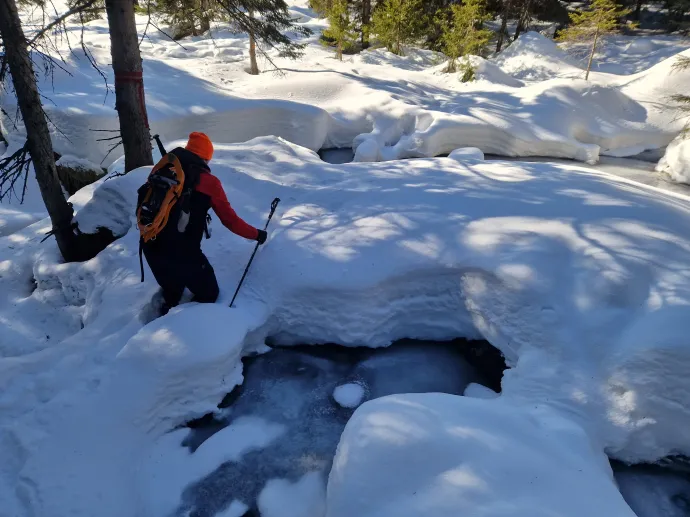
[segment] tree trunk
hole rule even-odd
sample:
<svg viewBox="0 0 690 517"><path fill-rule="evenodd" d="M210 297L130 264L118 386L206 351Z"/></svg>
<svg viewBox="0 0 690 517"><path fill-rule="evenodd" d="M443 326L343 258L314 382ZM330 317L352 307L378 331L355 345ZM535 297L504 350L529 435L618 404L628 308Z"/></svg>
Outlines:
<svg viewBox="0 0 690 517"><path fill-rule="evenodd" d="M253 32L249 32L249 47L250 69L250 75L259 75L260 71L257 63L256 50L256 40ZM249 16L253 18L254 14L250 9Z"/></svg>
<svg viewBox="0 0 690 517"><path fill-rule="evenodd" d="M599 35L599 31L598 26L594 37L594 38L588 62L586 73L585 80L588 80L589 75L591 68L593 60L593 58L598 40Z"/></svg>
<svg viewBox="0 0 690 517"><path fill-rule="evenodd" d="M371 0L362 0L362 11L361 18L362 22L361 43L362 49L367 49L370 45L370 41L369 26L371 19Z"/></svg>
<svg viewBox="0 0 690 517"><path fill-rule="evenodd" d="M112 64L114 70L115 80L116 109L118 113L125 158L125 171L128 172L136 168L153 164L152 151L145 101L142 60L139 49L133 0L106 0L106 9L110 33Z"/></svg>
<svg viewBox="0 0 690 517"><path fill-rule="evenodd" d="M500 29L498 35L498 39L496 49L496 53L500 53L504 39L505 34L507 30L508 14L508 8L507 3L503 11L502 16L502 20Z"/></svg>
<svg viewBox="0 0 690 517"><path fill-rule="evenodd" d="M77 239L72 227L73 211L72 206L66 201L57 174L50 134L38 91L25 37L14 0L0 0L0 34L5 44L5 52L19 106L26 130L28 148L33 164L36 177L42 197L51 220L58 246L65 261L74 261L78 255Z"/></svg>
<svg viewBox="0 0 690 517"><path fill-rule="evenodd" d="M339 38L337 44L337 49L336 56L338 60L342 61L343 57L343 43L342 38Z"/></svg>
<svg viewBox="0 0 690 517"><path fill-rule="evenodd" d="M640 19L642 6L643 4L643 0L637 0L636 5L636 7L634 13L634 20L639 21Z"/></svg>
<svg viewBox="0 0 690 517"><path fill-rule="evenodd" d="M528 20L530 16L531 0L525 0L523 7L519 14L518 22L513 40L517 40L519 36L525 29L528 23Z"/></svg>
<svg viewBox="0 0 690 517"><path fill-rule="evenodd" d="M199 31L200 35L204 34L210 30L210 17L208 11L210 7L209 0L200 0L199 5L199 18L200 22Z"/></svg>

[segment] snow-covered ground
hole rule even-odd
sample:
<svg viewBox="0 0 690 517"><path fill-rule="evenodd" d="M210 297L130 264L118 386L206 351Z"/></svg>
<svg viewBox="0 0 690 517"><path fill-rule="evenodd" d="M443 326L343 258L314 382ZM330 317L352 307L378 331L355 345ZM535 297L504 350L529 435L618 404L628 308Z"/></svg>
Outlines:
<svg viewBox="0 0 690 517"><path fill-rule="evenodd" d="M3 238L0 314L3 318L0 404L2 408L0 496L9 515L93 515L151 515L150 494L164 493L168 505L182 502L181 488L248 450L262 449L277 439L285 422L266 415L235 422L244 441L222 440L209 459L188 459L199 466L183 472L170 466L147 475L151 454L165 467L180 453L171 448L181 435L176 426L212 410L242 379L241 355L263 350L265 337L282 344L335 342L345 345L383 346L404 337L444 340L457 337L486 338L503 352L512 368L505 374L501 399L511 406L515 419L533 421L529 408L540 407L577 436L588 436L594 457L607 453L629 461L653 460L673 452L687 452L690 394L686 388L687 340L690 200L580 167L544 163L464 161L446 158L336 165L323 163L313 152L272 137L241 144L218 145L214 169L240 214L256 225L264 219L271 198L282 197L270 240L260 251L234 309L225 307L253 246L216 228L214 238L203 244L223 287L218 305L185 305L150 323L156 286L150 278L139 284L136 232L131 231L134 194L147 169L102 182L75 195L80 221L97 220L127 234L94 259L84 264L58 264L53 242L39 243L48 222L42 221ZM399 393L399 388L368 384L370 397ZM601 485L612 505L621 504L614 484ZM600 459L589 466L602 479L610 476ZM489 424L477 416L476 433L493 433ZM271 396L295 403L289 392L276 387ZM138 471L160 489L142 485ZM410 361L423 374L424 357ZM302 491L320 486L308 477ZM347 379L323 392L330 405L333 389ZM486 489L500 494L502 482ZM483 468L479 457L471 468Z"/></svg>
<svg viewBox="0 0 690 517"><path fill-rule="evenodd" d="M507 156L547 156L595 163L600 155L627 156L668 145L684 124L663 101L671 94L683 92L690 72L672 72L675 54L690 47L688 42L676 37L612 38L602 43L591 82L585 82L579 50L570 48L571 56L539 33L527 33L490 61L474 56L479 81L462 85L456 75L441 74L443 56L433 52L408 48L406 57L398 57L377 48L337 61L332 51L317 40L327 22L318 19L303 0L294 0L291 13L303 24L313 30L303 59L294 62L273 56L284 69L282 75L269 70L257 77L246 74L248 39L218 23L209 35L172 42L149 25L141 46L144 62L147 109L153 130L167 140L184 138L192 129L204 131L219 142L242 142L258 136L275 135L313 150L331 147L354 149L357 162L444 155L459 147L479 147L483 152ZM106 157L113 141L102 141L103 131L118 128L113 95L79 48L80 26L72 25L67 37L58 38L55 43L67 62L51 76L41 75L41 89L52 100L45 107L61 132L53 132L55 150L108 166L118 155L117 150ZM112 88L108 32L105 19L89 23L83 36ZM31 208L25 211L3 205L0 234L37 220ZM1 120L5 133L10 133L10 152L24 142L21 133L13 130L13 120ZM13 96L5 94L0 101L9 114L15 113ZM147 16L137 17L141 35L147 27ZM38 196L36 185L30 185L29 196Z"/></svg>
<svg viewBox="0 0 690 517"><path fill-rule="evenodd" d="M183 40L184 49L152 32L144 44L147 102L153 127L171 148L193 130L208 131L217 146L212 165L238 213L254 226L262 225L273 197L282 198L266 245L261 248L234 308L226 307L254 244L228 234L214 221L214 237L203 245L220 281L221 297L216 305L185 304L156 320L157 288L149 271L141 284L132 207L147 168L92 184L71 197L83 231L106 225L122 237L84 264L61 264L54 241L40 242L48 228L32 178L25 210L2 204L0 236L0 517L101 516L234 515L255 511L264 517L404 514L417 517L439 514L633 516L616 486L606 454L628 462L655 461L669 454L690 454L690 352L686 323L690 314L690 198L575 164L481 159L483 154L598 160L601 155L624 156L667 146L685 123L658 106L660 99L681 89L688 73L672 73L673 54L688 47L682 40L651 38L650 44L612 40L589 83L581 79L580 61L530 32L492 61L477 60L480 80L467 86L441 73L437 54L413 50L403 59L375 49L339 62L313 37L303 61L285 62L285 74L246 75L246 39L218 26L210 37ZM254 378L241 357L268 351L265 343L384 347L399 339L444 340L460 338L487 340L503 353L509 365L499 395L479 386L468 365L432 348L373 355L353 367L271 352ZM112 93L104 99L102 80L73 54L67 65L74 75L56 74L51 117L67 136L54 135L57 151L99 163L108 148L91 129L116 128ZM96 20L85 32L99 64L110 60L105 22ZM183 425L210 412L224 425L211 437ZM315 150L352 147L355 163L325 163ZM292 12L318 31L324 24L299 0ZM217 404L246 379L243 390L225 410ZM22 143L21 131L9 131L10 151ZM103 162L116 172L123 165L116 153ZM398 395L407 391L447 393Z"/></svg>

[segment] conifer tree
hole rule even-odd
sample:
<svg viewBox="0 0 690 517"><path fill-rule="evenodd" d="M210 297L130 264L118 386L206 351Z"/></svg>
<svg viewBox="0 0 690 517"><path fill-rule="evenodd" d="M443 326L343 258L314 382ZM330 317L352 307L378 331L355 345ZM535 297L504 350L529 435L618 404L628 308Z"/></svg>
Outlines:
<svg viewBox="0 0 690 517"><path fill-rule="evenodd" d="M457 59L468 54L480 54L490 40L491 32L483 27L484 22L488 21L490 17L486 12L486 0L463 0L462 4L453 4L449 9L450 16L437 18L445 22L442 27L442 39L445 53L450 58L446 70L449 74L457 71ZM471 66L467 57L463 66L466 74Z"/></svg>
<svg viewBox="0 0 690 517"><path fill-rule="evenodd" d="M342 61L343 51L350 47L352 41L355 37L355 33L353 29L353 24L350 18L347 0L332 0L327 11L327 17L330 25L328 29L323 32L324 36L333 40L336 46L336 58Z"/></svg>
<svg viewBox="0 0 690 517"><path fill-rule="evenodd" d="M371 32L377 35L380 42L386 46L388 50L398 55L403 55L403 49L404 45L412 43L420 38L428 27L428 20L424 13L423 0L386 0L383 4L378 6L373 13Z"/></svg>
<svg viewBox="0 0 690 517"><path fill-rule="evenodd" d="M686 94L674 94L670 98L674 105L673 107L679 112L679 117L690 117L690 95ZM690 69L690 57L684 56L678 56L672 68L673 72L684 71ZM689 118L684 129L686 136L690 131L690 119Z"/></svg>
<svg viewBox="0 0 690 517"><path fill-rule="evenodd" d="M581 42L591 44L585 80L588 79L597 46L602 36L619 31L622 25L620 20L632 11L620 7L615 0L593 0L589 10L576 12L570 15L572 25L560 33L558 40L566 42Z"/></svg>

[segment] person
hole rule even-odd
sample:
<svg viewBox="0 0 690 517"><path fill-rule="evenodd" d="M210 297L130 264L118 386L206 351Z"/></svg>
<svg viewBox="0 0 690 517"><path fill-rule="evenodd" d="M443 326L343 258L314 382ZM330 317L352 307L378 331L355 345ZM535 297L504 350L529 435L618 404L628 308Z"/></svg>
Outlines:
<svg viewBox="0 0 690 517"><path fill-rule="evenodd" d="M205 233L208 239L209 208L213 210L224 226L237 235L262 244L266 241L267 233L250 225L238 216L230 204L219 179L212 174L208 165L212 158L214 150L211 140L205 133L194 132L190 135L185 148L179 147L171 151L179 160L186 177L198 179L190 198L189 207L189 219L183 232L178 231L175 224L168 224L155 239L143 244L143 253L150 268L162 291L163 302L160 313L165 314L179 303L186 287L194 295L193 301L204 303L214 303L219 295L219 288L214 270L201 249L201 242Z"/></svg>

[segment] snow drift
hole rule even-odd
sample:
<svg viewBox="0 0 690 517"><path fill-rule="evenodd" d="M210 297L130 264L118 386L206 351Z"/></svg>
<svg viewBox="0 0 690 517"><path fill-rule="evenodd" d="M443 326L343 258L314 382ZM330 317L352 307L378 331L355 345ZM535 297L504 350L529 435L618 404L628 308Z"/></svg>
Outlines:
<svg viewBox="0 0 690 517"><path fill-rule="evenodd" d="M658 171L667 173L673 180L679 183L683 183L690 184L690 140L685 133L682 133L669 145L664 156L657 166Z"/></svg>
<svg viewBox="0 0 690 517"><path fill-rule="evenodd" d="M328 483L327 517L395 515L401 517L476 515L494 517L510 515L524 517L557 515L566 517L635 516L617 490L606 456L594 446L583 429L546 408L514 406L504 400L488 401L442 394L395 395L366 403L353 414L342 436Z"/></svg>

